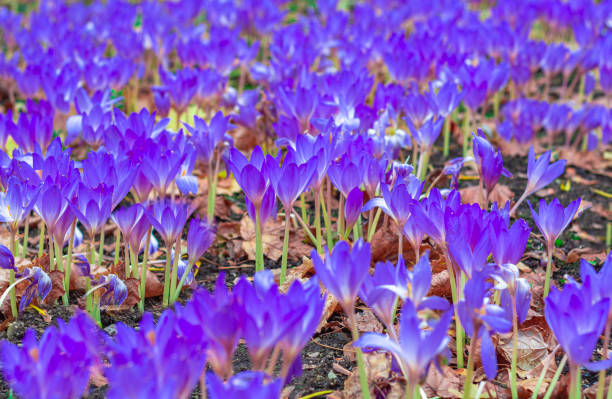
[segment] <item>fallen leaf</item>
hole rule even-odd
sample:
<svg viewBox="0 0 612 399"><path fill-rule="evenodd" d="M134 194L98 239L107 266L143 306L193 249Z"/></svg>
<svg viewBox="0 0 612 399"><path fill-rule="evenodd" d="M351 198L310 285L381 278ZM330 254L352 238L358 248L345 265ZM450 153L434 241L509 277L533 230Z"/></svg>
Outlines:
<svg viewBox="0 0 612 399"><path fill-rule="evenodd" d="M316 333L320 332L322 328L326 326L328 320L331 316L339 307L339 303L337 299L332 295L328 293L325 302L321 320L315 332Z"/></svg>
<svg viewBox="0 0 612 399"><path fill-rule="evenodd" d="M497 184L493 189L489 195L489 203L491 204L495 202L501 206L505 205L514 195L510 188L501 184ZM484 200L483 194L480 186L471 186L459 190L461 195L461 199L463 203L476 204L482 203Z"/></svg>
<svg viewBox="0 0 612 399"><path fill-rule="evenodd" d="M123 281L127 288L128 294L126 298L119 308L123 309L128 309L140 302L139 287L140 283L139 279L133 278L129 278Z"/></svg>
<svg viewBox="0 0 612 399"><path fill-rule="evenodd" d="M578 237L585 240L596 243L600 244L603 240L603 239L592 235L583 230L577 223L574 223L570 228L570 230L575 232Z"/></svg>
<svg viewBox="0 0 612 399"><path fill-rule="evenodd" d="M517 367L524 371L529 371L536 367L548 354L548 346L542 335L538 329L534 327L532 327L518 331L517 348ZM511 361L513 342L512 336L507 341L497 347L509 363Z"/></svg>
<svg viewBox="0 0 612 399"><path fill-rule="evenodd" d="M446 365L441 365L442 373L435 367L430 367L426 376L425 382L422 386L428 397L437 396L443 398L454 398L461 397L462 389L462 379L454 369Z"/></svg>
<svg viewBox="0 0 612 399"><path fill-rule="evenodd" d="M575 248L569 251L565 260L566 263L574 263L579 261L579 260L587 255L599 254L602 252L591 248L586 247L588 248Z"/></svg>
<svg viewBox="0 0 612 399"><path fill-rule="evenodd" d="M262 235L263 253L270 259L277 261L281 258L285 226L283 221L280 217L275 220L270 220L262 227ZM256 241L255 228L254 224L247 214L240 220L240 235L243 240L242 247L250 260L255 260L256 250ZM289 259L299 259L303 256L309 255L313 247L303 242L303 232L299 230L290 231Z"/></svg>
<svg viewBox="0 0 612 399"><path fill-rule="evenodd" d="M369 308L367 308L361 312L356 313L356 322L358 331L363 332L371 332L382 333L384 328L380 322Z"/></svg>
<svg viewBox="0 0 612 399"><path fill-rule="evenodd" d="M55 270L48 273L52 283L52 287L50 291L45 298L44 302L50 304L54 304L57 299L63 295L64 295L65 291L63 283L63 279L64 273L58 270Z"/></svg>
<svg viewBox="0 0 612 399"><path fill-rule="evenodd" d="M434 274L432 277L432 283L428 295L431 296L439 296L447 298L452 298L449 275L447 270L443 270L442 272Z"/></svg>
<svg viewBox="0 0 612 399"><path fill-rule="evenodd" d="M372 352L363 354L368 384L371 396L376 398L377 385L382 382L386 384L390 374L391 366L390 357L385 353ZM355 399L363 397L362 393L358 368L356 366L346 380L344 384L343 397L347 399Z"/></svg>
<svg viewBox="0 0 612 399"><path fill-rule="evenodd" d="M599 385L598 383L595 383L585 390L584 389L584 394L587 399L595 399ZM612 376L608 375L605 380L604 383L604 392L608 392L609 386L611 382Z"/></svg>

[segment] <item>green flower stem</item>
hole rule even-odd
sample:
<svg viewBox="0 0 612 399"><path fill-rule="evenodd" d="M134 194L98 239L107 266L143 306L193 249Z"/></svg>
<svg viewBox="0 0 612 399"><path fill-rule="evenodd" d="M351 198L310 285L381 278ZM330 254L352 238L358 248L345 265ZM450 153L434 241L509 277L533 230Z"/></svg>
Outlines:
<svg viewBox="0 0 612 399"><path fill-rule="evenodd" d="M11 311L13 318L16 318L18 314L16 301L15 288L13 287L11 289L10 295L10 299ZM9 269L9 287L13 286L13 285L15 282L15 272L13 269Z"/></svg>
<svg viewBox="0 0 612 399"><path fill-rule="evenodd" d="M169 298L174 298L176 290L178 277L178 263L180 259L181 255L181 239L180 234L176 241L175 246L175 251L171 277L170 296ZM169 303L171 304L174 302L172 301Z"/></svg>
<svg viewBox="0 0 612 399"><path fill-rule="evenodd" d="M552 272L553 252L554 242L553 242L548 245L547 260L546 271L545 280L544 291L543 295L545 299L548 295L550 288L550 281Z"/></svg>
<svg viewBox="0 0 612 399"><path fill-rule="evenodd" d="M10 292L10 298L11 312L13 317L16 318L18 314L16 301L16 297L15 288L13 287ZM16 236L15 231L11 230L10 235L10 249L14 257L15 257L16 246L15 237ZM12 286L15 282L15 271L12 269L10 269L9 276L9 286Z"/></svg>
<svg viewBox="0 0 612 399"><path fill-rule="evenodd" d="M45 225L43 221L41 221L39 231L40 229L39 238L39 243L38 256L39 258L42 257L44 249L44 241L45 229Z"/></svg>
<svg viewBox="0 0 612 399"><path fill-rule="evenodd" d="M264 270L263 246L262 239L262 232L260 216L260 209L255 209L256 217L255 229L256 231L256 272Z"/></svg>
<svg viewBox="0 0 612 399"><path fill-rule="evenodd" d="M419 161L419 166L418 175L419 179L424 180L426 179L429 159L429 151L425 150L421 155Z"/></svg>
<svg viewBox="0 0 612 399"><path fill-rule="evenodd" d="M66 307L68 305L69 293L70 281L72 261L74 245L74 239L76 228L76 217L72 223L70 233L69 241L68 246L67 261L65 266L64 285L65 293L63 297L63 302Z"/></svg>
<svg viewBox="0 0 612 399"><path fill-rule="evenodd" d="M166 245L166 263L164 277L164 286L162 300L162 305L164 308L168 306L169 300L170 279L170 275L171 259L172 243Z"/></svg>
<svg viewBox="0 0 612 399"><path fill-rule="evenodd" d="M290 215L291 209L285 209L285 228L283 242L282 256L281 263L280 284L282 285L285 281L286 277L287 263L288 252L290 229Z"/></svg>
<svg viewBox="0 0 612 399"><path fill-rule="evenodd" d="M470 347L468 357L468 361L464 389L463 399L471 399L471 393L474 368L474 357L476 346L478 342L478 333L477 328L472 336L472 339L470 343Z"/></svg>
<svg viewBox="0 0 612 399"><path fill-rule="evenodd" d="M418 390L418 385L413 385L407 378L406 382L405 399L418 399L420 398Z"/></svg>
<svg viewBox="0 0 612 399"><path fill-rule="evenodd" d="M513 399L518 399L517 382L517 377L516 373L517 369L517 363L518 341L518 319L516 307L516 295L515 292L512 296L512 308L513 312L512 319L513 330L512 345L511 364L510 381L511 393Z"/></svg>
<svg viewBox="0 0 612 399"><path fill-rule="evenodd" d="M86 312L90 313L91 314L92 301L91 300L91 295L87 295L86 298ZM87 276L85 280L86 280L86 289L85 287L86 292L89 292L91 289L91 281L90 277Z"/></svg>
<svg viewBox="0 0 612 399"><path fill-rule="evenodd" d="M174 296L172 298L172 303L174 303L177 301L185 281L192 269L194 264L194 261L190 259L188 263L188 265L185 271L181 277L176 288Z"/></svg>
<svg viewBox="0 0 612 399"><path fill-rule="evenodd" d="M102 227L100 235L99 249L98 258L98 263L101 267L103 263L103 254L105 235L105 229L106 228Z"/></svg>
<svg viewBox="0 0 612 399"><path fill-rule="evenodd" d="M117 228L114 233L115 237L115 245L114 256L114 260L113 264L116 265L119 263L120 250L121 244L120 237L121 239L121 234L119 229Z"/></svg>
<svg viewBox="0 0 612 399"><path fill-rule="evenodd" d="M344 196L340 193L340 197L338 213L338 218L337 229L338 237L342 237L344 234L345 227L344 212L345 204L345 200Z"/></svg>
<svg viewBox="0 0 612 399"><path fill-rule="evenodd" d="M63 257L63 252L62 250L56 242L54 242L55 253L56 261L55 259L56 266L56 270L59 270L60 272L64 272Z"/></svg>
<svg viewBox="0 0 612 399"><path fill-rule="evenodd" d="M129 252L130 263L131 275L133 277L137 277L138 275L138 257L130 247ZM126 277L126 279L130 277L130 274L126 274L125 279Z"/></svg>
<svg viewBox="0 0 612 399"><path fill-rule="evenodd" d="M371 398L367 379L367 375L363 355L361 348L355 348L356 352L356 358L359 372L362 395L363 399L369 399ZM354 311L349 312L350 323L353 341L356 342L359 338L359 334L355 316Z"/></svg>
<svg viewBox="0 0 612 399"><path fill-rule="evenodd" d="M559 379L559 378L567 360L567 355L564 355L551 381L549 386L543 399L550 399L551 396L554 390L554 388ZM537 391L533 392L537 394Z"/></svg>
<svg viewBox="0 0 612 399"><path fill-rule="evenodd" d="M400 232L398 234L398 260L400 256L403 256L403 235L401 231L401 228L398 228Z"/></svg>
<svg viewBox="0 0 612 399"><path fill-rule="evenodd" d="M466 157L468 153L469 148L470 126L470 112L469 107L468 109L466 105L463 121L463 131L464 135L463 140L463 156Z"/></svg>
<svg viewBox="0 0 612 399"><path fill-rule="evenodd" d="M314 215L315 230L317 242L317 252L322 255L323 251L322 248L322 243L323 237L322 239L321 222L321 193L320 188L316 191L312 190L314 195L315 217Z"/></svg>
<svg viewBox="0 0 612 399"><path fill-rule="evenodd" d="M326 189L326 196L325 201L322 201L326 207L325 212L327 220L326 225L326 232L328 244L328 248L332 248L334 244L332 240L333 236L331 225L331 221L332 219L331 214L332 192L333 188L330 180L327 176L325 179Z"/></svg>
<svg viewBox="0 0 612 399"><path fill-rule="evenodd" d="M609 358L608 349L609 343L610 331L612 324L612 318L609 316L605 326L604 333L603 343L602 348L603 349L602 358L605 359ZM605 388L606 370L599 371L598 384L598 389L596 395L596 399L603 399L604 395Z"/></svg>
<svg viewBox="0 0 612 399"><path fill-rule="evenodd" d="M26 259L28 245L29 233L29 216L28 216L25 221L22 250L22 258Z"/></svg>
<svg viewBox="0 0 612 399"><path fill-rule="evenodd" d="M125 275L126 279L130 274L131 273L130 268L130 262L129 253L130 255L129 245L127 241L124 244L124 261Z"/></svg>
<svg viewBox="0 0 612 399"><path fill-rule="evenodd" d="M444 250L445 259L447 266L447 271L449 275L449 279L451 290L451 294L455 312L456 337L457 347L457 368L463 368L464 364L463 353L463 340L460 338L462 334L462 329L456 306L458 302L458 297L456 281L450 258L448 254L448 251L445 247Z"/></svg>
<svg viewBox="0 0 612 399"><path fill-rule="evenodd" d="M306 194L304 193L303 192L300 196L300 206L301 216L304 221L308 220L307 219L307 213L305 197Z"/></svg>
<svg viewBox="0 0 612 399"><path fill-rule="evenodd" d="M333 248L333 243L331 223L329 214L328 209L325 198L323 194L323 190L320 190L320 204L322 208L322 212L325 226L326 239L328 248Z"/></svg>
<svg viewBox="0 0 612 399"><path fill-rule="evenodd" d="M369 228L367 239L368 242L370 242L376 230L378 223L380 217L382 212L381 208L378 208L374 217L374 219L372 223Z"/></svg>
<svg viewBox="0 0 612 399"><path fill-rule="evenodd" d="M305 233L315 246L317 245L316 237L313 235L309 228L300 216L295 211L293 214L299 223L302 227Z"/></svg>
<svg viewBox="0 0 612 399"><path fill-rule="evenodd" d="M580 366L571 362L570 363L570 399L580 399L581 395L581 379Z"/></svg>
<svg viewBox="0 0 612 399"><path fill-rule="evenodd" d="M500 101L500 100L503 89L498 91L494 94L493 101L493 117L496 121L499 113Z"/></svg>
<svg viewBox="0 0 612 399"><path fill-rule="evenodd" d="M356 241L361 237L362 233L361 230L363 229L361 228L362 224L361 215L359 215L357 221L353 226L353 233L354 241Z"/></svg>
<svg viewBox="0 0 612 399"><path fill-rule="evenodd" d="M554 359L555 354L560 347L558 344L549 355L543 365L545 367L543 367L539 377L535 388L532 393L531 399L537 399L538 393L540 389L542 383L550 365Z"/></svg>
<svg viewBox="0 0 612 399"><path fill-rule="evenodd" d="M451 122L452 120L450 114L445 120L443 124L443 157L447 157L449 155L450 137L450 132Z"/></svg>
<svg viewBox="0 0 612 399"><path fill-rule="evenodd" d="M55 268L55 260L54 249L53 240L51 235L50 234L48 239L49 253L49 270L54 272Z"/></svg>
<svg viewBox="0 0 612 399"><path fill-rule="evenodd" d="M148 268L147 264L150 246L152 231L152 225L148 230L145 243L145 247L142 264L141 263L140 290L140 295L139 310L141 313L144 312L144 305L146 293L146 272Z"/></svg>

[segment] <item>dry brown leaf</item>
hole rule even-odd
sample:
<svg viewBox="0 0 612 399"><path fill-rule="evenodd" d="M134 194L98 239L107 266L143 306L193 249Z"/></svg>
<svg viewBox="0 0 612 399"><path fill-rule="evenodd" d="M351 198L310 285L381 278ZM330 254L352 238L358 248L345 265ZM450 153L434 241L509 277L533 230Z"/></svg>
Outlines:
<svg viewBox="0 0 612 399"><path fill-rule="evenodd" d="M566 263L574 263L579 261L579 260L587 255L593 255L597 254L598 255L602 253L602 251L599 251L592 248L575 248L569 251L565 260Z"/></svg>
<svg viewBox="0 0 612 399"><path fill-rule="evenodd" d="M238 193L242 191L240 187L234 178L230 177L231 178L219 180L217 185L217 189L216 193L220 195L232 195Z"/></svg>
<svg viewBox="0 0 612 399"><path fill-rule="evenodd" d="M596 397L597 392L598 388L598 383L595 383L585 390L584 389L584 394L587 399L595 399ZM607 392L609 386L611 382L612 376L610 376L610 375L606 377L604 385L604 392Z"/></svg>
<svg viewBox="0 0 612 399"><path fill-rule="evenodd" d="M270 259L277 261L281 258L284 233L284 220L278 218L275 220L270 220L262 227L262 235L263 253ZM240 226L240 235L243 240L242 247L250 260L255 260L256 239L254 223L247 214L241 219ZM300 230L290 231L289 259L298 259L309 254L313 250L311 246L303 242L303 232Z"/></svg>
<svg viewBox="0 0 612 399"><path fill-rule="evenodd" d="M489 203L491 204L495 202L501 206L505 205L510 199L514 197L514 194L507 185L497 184L493 189L489 195ZM484 200L482 191L480 186L471 186L460 190L462 203L477 204L482 203Z"/></svg>
<svg viewBox="0 0 612 399"><path fill-rule="evenodd" d="M222 222L217 225L217 236L229 241L240 237L240 222Z"/></svg>
<svg viewBox="0 0 612 399"><path fill-rule="evenodd" d="M372 352L363 354L368 383L370 391L372 397L376 397L375 392L377 391L376 386L382 382L386 385L388 380L391 368L391 364L390 357L384 353ZM346 378L344 386L343 397L347 399L355 399L363 397L360 384L359 372L356 366L351 374L351 375Z"/></svg>
<svg viewBox="0 0 612 399"><path fill-rule="evenodd" d="M63 283L63 279L64 273L58 270L55 270L48 273L52 283L52 287L50 291L47 295L44 302L48 304L54 304L57 299L63 295L64 295L65 291Z"/></svg>
<svg viewBox="0 0 612 399"><path fill-rule="evenodd" d="M603 239L592 235L583 230L577 223L574 223L570 228L570 230L575 232L578 237L585 240L596 243L600 243L604 240Z"/></svg>
<svg viewBox="0 0 612 399"><path fill-rule="evenodd" d="M307 277L314 274L314 268L312 260L309 258L304 256L302 259L302 264L298 266L288 269L287 276L285 281L279 288L281 292L286 292L295 280L299 280L305 282ZM274 277L280 277L280 273L279 275Z"/></svg>
<svg viewBox="0 0 612 399"><path fill-rule="evenodd" d="M529 371L533 369L542 362L542 361L548 354L548 346L541 333L536 327L530 327L526 329L518 331L517 350L517 367L524 371ZM509 363L511 361L513 341L511 336L507 341L497 347Z"/></svg>
<svg viewBox="0 0 612 399"><path fill-rule="evenodd" d="M326 298L324 307L321 320L315 332L316 333L320 332L322 328L326 325L328 320L331 316L339 307L339 303L337 299L332 295L328 293Z"/></svg>
<svg viewBox="0 0 612 399"><path fill-rule="evenodd" d="M436 367L430 367L426 377L425 382L422 386L428 397L437 396L443 398L454 398L461 397L462 393L462 379L453 368L443 364L441 368L443 373L440 373Z"/></svg>
<svg viewBox="0 0 612 399"><path fill-rule="evenodd" d="M611 167L612 163L595 152L591 152L577 151L575 148L561 147L558 152L559 159L565 159L567 162L567 166L573 165L574 166L591 171L592 173L599 174L610 177L612 176L612 172L606 171L606 169Z"/></svg>
<svg viewBox="0 0 612 399"><path fill-rule="evenodd" d="M382 333L384 329L382 325L370 309L367 308L361 312L356 313L356 321L357 327L359 332L371 332Z"/></svg>
<svg viewBox="0 0 612 399"><path fill-rule="evenodd" d="M442 272L434 274L432 277L432 283L428 295L431 296L439 296L449 298L452 296L451 292L449 275L447 270L443 270Z"/></svg>
<svg viewBox="0 0 612 399"><path fill-rule="evenodd" d="M121 309L128 309L140 302L139 287L140 283L139 279L133 278L129 278L123 281L127 288L128 294L121 306Z"/></svg>
<svg viewBox="0 0 612 399"><path fill-rule="evenodd" d="M597 180L591 180L584 178L578 174L577 175L576 169L572 167L568 167L567 169L566 167L565 175L570 178L571 181L579 184L587 186L596 185L598 184Z"/></svg>

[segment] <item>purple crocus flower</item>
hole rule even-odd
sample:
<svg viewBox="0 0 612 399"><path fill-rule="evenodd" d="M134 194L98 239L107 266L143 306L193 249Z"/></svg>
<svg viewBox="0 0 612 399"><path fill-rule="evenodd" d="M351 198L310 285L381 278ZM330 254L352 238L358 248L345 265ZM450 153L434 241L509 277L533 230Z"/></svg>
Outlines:
<svg viewBox="0 0 612 399"><path fill-rule="evenodd" d="M276 194L286 210L291 210L294 203L301 194L306 191L313 180L316 166L316 162L309 162L299 165L293 162L294 156L294 152L290 150L281 167L270 155L266 160L266 164L271 184L274 188Z"/></svg>
<svg viewBox="0 0 612 399"><path fill-rule="evenodd" d="M190 213L187 204L180 202L175 202L168 200L159 200L150 205L149 209L145 210L145 214L155 229L161 236L167 248L170 248L181 234L187 219Z"/></svg>
<svg viewBox="0 0 612 399"><path fill-rule="evenodd" d="M569 357L570 365L579 365L593 371L606 369L612 366L612 358L596 362L590 360L604 328L610 311L610 299L592 296L592 284L597 284L588 276L581 286L571 279L566 283L562 291L553 286L546 300L545 317L548 324L563 349Z"/></svg>
<svg viewBox="0 0 612 399"><path fill-rule="evenodd" d="M52 234L58 221L66 209L69 205L69 201L66 200L59 188L50 178L48 178L43 185L39 196L34 206L34 209L45 223L48 231Z"/></svg>
<svg viewBox="0 0 612 399"><path fill-rule="evenodd" d="M368 306L383 323L387 328L390 334L395 335L395 331L393 325L393 321L398 303L399 295L395 290L388 289L385 287L406 286L408 280L407 269L402 256L395 267L391 262L377 262L373 275L367 275L359 291L359 296L364 303Z"/></svg>
<svg viewBox="0 0 612 399"><path fill-rule="evenodd" d="M444 120L443 118L439 118L435 119L432 117L425 121L421 127L417 129L409 120L406 121L407 123L413 138L419 146L422 151L429 151L435 142L438 137L439 137Z"/></svg>
<svg viewBox="0 0 612 399"><path fill-rule="evenodd" d="M316 250L312 251L311 255L316 273L323 284L335 298L336 297L347 314L353 312L353 307L358 293L369 271L371 256L371 251L370 244L360 239L355 242L352 249L346 241L341 241L337 243L330 254L326 248L325 260L321 259Z"/></svg>
<svg viewBox="0 0 612 399"><path fill-rule="evenodd" d="M85 228L91 240L101 230L110 216L112 207L112 187L106 188L101 186L97 189L92 189L81 183L75 196L74 200L70 202L70 208Z"/></svg>
<svg viewBox="0 0 612 399"><path fill-rule="evenodd" d="M500 265L508 263L517 264L520 260L524 252L531 230L526 222L521 219L517 220L510 228L503 219L497 219L492 222L490 232L491 236L490 240L493 258L496 264Z"/></svg>
<svg viewBox="0 0 612 399"><path fill-rule="evenodd" d="M357 221L361 213L361 209L363 208L363 193L359 187L354 187L356 188L352 189L347 197L344 208L344 214L346 225L346 231L348 232L353 226Z"/></svg>
<svg viewBox="0 0 612 399"><path fill-rule="evenodd" d="M320 294L319 280L316 276L303 283L297 280L292 283L287 292L284 303L279 309L282 313L282 320L290 320L296 312L301 315L298 322L291 324L289 328L279 338L279 344L282 350L283 364L281 375L284 376L286 381L291 378L290 373L299 375L301 371L301 352L308 342L316 330L321 320L326 300L326 296Z"/></svg>
<svg viewBox="0 0 612 399"><path fill-rule="evenodd" d="M60 330L53 326L47 328L37 343L35 330L27 329L21 348L4 340L0 346L0 355L3 374L11 388L23 399L52 399L57 398L76 399L82 397L89 382L90 374L90 368L98 362L98 355L91 350L91 343L77 338L79 331L95 329L93 321L88 316L77 316L67 325L60 325Z"/></svg>
<svg viewBox="0 0 612 399"><path fill-rule="evenodd" d="M483 133L479 130L479 134L473 136L473 148L474 158L479 170L480 178L484 185L487 195L489 195L497 183L501 175L508 177L512 177L511 173L503 167L503 162L500 149L495 152L494 148L486 139Z"/></svg>
<svg viewBox="0 0 612 399"><path fill-rule="evenodd" d="M177 322L179 330L186 334L190 333L192 338L202 342L207 341L206 357L214 372L224 378L229 378L232 374L232 357L243 331L244 319L244 309L237 302L234 296L225 285L225 273L220 273L212 294L205 290L198 290L193 294L192 299L183 306L175 304L175 310L177 314Z"/></svg>
<svg viewBox="0 0 612 399"><path fill-rule="evenodd" d="M121 323L117 324L117 333L114 340L109 343L109 353L110 366L105 371L110 387L106 395L111 399L125 398L136 399L155 397L184 399L189 397L205 367L206 361L205 351L206 345L205 341L198 341L183 333L178 327L177 318L172 311L165 311L160 317L156 326L150 313L144 313L138 331ZM134 381L141 381L136 385Z"/></svg>
<svg viewBox="0 0 612 399"><path fill-rule="evenodd" d="M134 183L138 170L130 159L119 160L109 153L99 152L89 152L87 159L82 161L83 177L83 183L94 190L101 185L112 188L112 195L111 199L113 209L124 199Z"/></svg>
<svg viewBox="0 0 612 399"><path fill-rule="evenodd" d="M196 217L190 221L187 237L187 252L190 264L194 264L208 249L212 243L215 237L215 232L213 227L208 224L206 220L202 220Z"/></svg>
<svg viewBox="0 0 612 399"><path fill-rule="evenodd" d="M32 187L19 181L18 177L10 176L8 183L8 189L4 192L0 194L0 222L7 222L12 231L16 231L19 225L27 218L37 201L40 189Z"/></svg>
<svg viewBox="0 0 612 399"><path fill-rule="evenodd" d="M379 207L396 222L399 228L402 229L406 221L410 216L412 206L419 197L423 187L424 182L416 186L416 189L407 186L402 182L398 182L394 186L391 192L387 184L381 184L381 188L383 197L373 198L363 207L362 212L365 212L375 207Z"/></svg>
<svg viewBox="0 0 612 399"><path fill-rule="evenodd" d="M430 82L430 97L435 105L438 114L444 118L447 118L457 107L463 98L464 93L458 91L456 84L452 82L445 82L440 88L436 95L433 94L433 88Z"/></svg>
<svg viewBox="0 0 612 399"><path fill-rule="evenodd" d="M269 186L268 173L264 155L260 147L257 146L253 151L249 162L238 150L233 148L230 150L229 165L236 180L244 192L246 197L252 202L255 209L259 209Z"/></svg>
<svg viewBox="0 0 612 399"><path fill-rule="evenodd" d="M208 389L208 396L212 399L241 399L247 397L254 399L267 399L280 397L282 386L282 379L279 378L273 379L263 372L244 371L233 376L225 382L210 371L206 375L206 385Z"/></svg>
<svg viewBox="0 0 612 399"><path fill-rule="evenodd" d="M581 258L580 271L581 280L586 281L588 277L591 281L592 293L593 299L602 298L608 298L612 301L612 292L609 288L612 281L612 251L610 251L602 265L598 274L590 263Z"/></svg>
<svg viewBox="0 0 612 399"><path fill-rule="evenodd" d="M16 124L11 120L6 121L6 128L20 148L26 152L32 152L36 151L37 147L44 153L53 139L53 123L55 111L49 102L41 100L38 103L31 99L27 99L27 113L21 113Z"/></svg>
<svg viewBox="0 0 612 399"><path fill-rule="evenodd" d="M554 198L549 205L544 199L540 199L539 209L537 214L528 200L528 202L534 222L544 237L548 248L552 249L554 245L555 241L572 221L577 214L581 202L580 198L571 202L565 209L558 199Z"/></svg>
<svg viewBox="0 0 612 399"><path fill-rule="evenodd" d="M485 373L488 379L493 379L497 374L497 358L494 345L491 339L491 334L498 332L505 333L511 330L512 324L503 308L494 304L490 303L490 296L492 285L488 280L489 275L485 273L479 272L473 274L472 278L467 282L464 288L464 299L458 302L457 307L457 311L461 324L464 328L466 333L472 338L472 342L480 341L480 349L481 359ZM476 347L472 347L473 352Z"/></svg>
<svg viewBox="0 0 612 399"><path fill-rule="evenodd" d="M208 125L204 120L194 116L194 125L193 127L184 123L185 128L191 133L191 140L196 147L198 159L208 166L211 162L216 148L221 142L232 142L231 137L225 133L234 126L229 123L229 117L225 117L220 110L212 118Z"/></svg>
<svg viewBox="0 0 612 399"><path fill-rule="evenodd" d="M550 164L551 151L547 151L536 160L534 147L532 145L529 150L528 157L527 175L528 181L524 192L511 210L511 214L512 216L518 207L527 197L548 185L562 174L563 174L566 163L566 160L560 160Z"/></svg>
<svg viewBox="0 0 612 399"><path fill-rule="evenodd" d="M15 271L16 271L14 257L11 251L8 247L5 246L0 244L0 268L8 270L11 269Z"/></svg>
<svg viewBox="0 0 612 399"><path fill-rule="evenodd" d="M148 229L151 224L145 214L145 208L140 204L134 204L134 205L116 210L110 217L113 222L119 227L124 238L128 243L130 247L135 254L139 253L141 248L141 243Z"/></svg>
<svg viewBox="0 0 612 399"><path fill-rule="evenodd" d="M519 271L516 265L509 263L499 265L499 270L492 273L492 277L496 282L495 288L501 291L501 306L506 311L508 319L512 320L514 312L516 312L518 324L524 323L530 306L531 296L530 286L526 279L519 277ZM516 309L513 310L513 300L516 300Z"/></svg>
<svg viewBox="0 0 612 399"><path fill-rule="evenodd" d="M408 299L402 307L402 312L400 317L399 336L397 340L388 336L376 333L365 333L359 340L355 342L354 346L362 348L366 351L371 350L384 350L390 352L396 359L404 376L408 382L408 386L413 389L426 374L431 364L437 362L439 357L446 351L449 342L448 331L453 313L449 310L445 311L435 323L431 330L425 330L421 328L422 321L419 317L415 305Z"/></svg>

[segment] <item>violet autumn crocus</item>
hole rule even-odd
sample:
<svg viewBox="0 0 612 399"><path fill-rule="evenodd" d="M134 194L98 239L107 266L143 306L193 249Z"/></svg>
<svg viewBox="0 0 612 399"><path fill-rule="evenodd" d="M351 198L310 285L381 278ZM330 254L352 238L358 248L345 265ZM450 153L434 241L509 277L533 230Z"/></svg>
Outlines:
<svg viewBox="0 0 612 399"><path fill-rule="evenodd" d="M571 202L565 209L556 197L548 205L544 199L540 200L539 208L537 214L528 200L528 202L534 222L544 237L547 248L547 258L546 275L544 293L545 298L550 290L550 279L552 270L553 252L556 240L577 215L579 215L580 198Z"/></svg>
<svg viewBox="0 0 612 399"><path fill-rule="evenodd" d="M164 276L164 289L162 302L163 306L168 306L169 300L175 289L177 281L177 269L178 257L175 257L174 264L171 270L171 255L173 243L178 254L181 250L181 235L183 228L190 213L187 205L181 202L174 202L167 200L162 200L154 203L145 212L147 217L157 232L161 235L166 247L166 266Z"/></svg>
<svg viewBox="0 0 612 399"><path fill-rule="evenodd" d="M299 166L295 163L291 162L293 157L288 155L280 167L275 159L268 155L266 162L271 184L285 211L285 227L281 265L280 284L285 283L286 275L289 240L290 218L293 211L293 205L299 196L306 191L313 180L316 164L312 162L305 163ZM293 154L290 150L289 154Z"/></svg>
<svg viewBox="0 0 612 399"><path fill-rule="evenodd" d="M551 153L550 149L536 159L534 147L531 145L528 155L527 178L527 185L524 192L516 203L515 203L510 212L511 217L515 213L521 203L532 194L545 187L561 175L564 171L566 163L566 160L561 160L551 163L550 164Z"/></svg>
<svg viewBox="0 0 612 399"><path fill-rule="evenodd" d="M512 177L511 173L503 167L503 162L500 149L496 151L486 138L480 129L477 135L473 135L473 150L474 158L478 168L481 183L484 187L483 196L485 207L488 207L489 195L497 183L501 175L508 177Z"/></svg>
<svg viewBox="0 0 612 399"><path fill-rule="evenodd" d="M98 363L98 354L91 350L91 343L78 338L81 331L90 331L95 327L89 316L77 316L66 325L61 325L60 330L52 325L46 329L39 341L36 340L36 332L32 329L27 329L21 347L3 340L0 346L0 362L3 374L9 385L21 399L54 399L58 398L75 399L82 397L89 382L91 367Z"/></svg>
<svg viewBox="0 0 612 399"><path fill-rule="evenodd" d="M195 217L190 222L187 237L187 249L188 261L186 269L183 272L177 286L171 299L171 303L173 303L177 300L182 288L194 265L197 261L208 249L213 242L215 235L215 231L213 227L207 223L207 221Z"/></svg>
<svg viewBox="0 0 612 399"><path fill-rule="evenodd" d="M553 287L545 300L545 317L548 324L569 359L570 369L570 398L579 398L581 387L579 368L581 366L593 371L604 370L612 366L612 358L594 362L590 360L601 335L605 327L610 310L610 299L592 295L592 287L596 282L591 280L591 276L587 275L581 286L570 278L562 290Z"/></svg>
<svg viewBox="0 0 612 399"><path fill-rule="evenodd" d="M592 300L596 302L599 298L604 299L608 298L611 302L610 309L604 329L602 351L602 359L610 359L608 346L610 338L610 332L612 328L612 292L609 288L612 281L612 251L610 251L607 256L598 274L590 263L581 258L580 272L581 280L584 281L590 280ZM598 391L598 395L603 398L606 374L603 369L599 374ZM608 387L608 391L612 392L612 387Z"/></svg>
<svg viewBox="0 0 612 399"><path fill-rule="evenodd" d="M398 229L398 255L403 254L402 243L402 230L407 220L411 214L412 205L420 198L424 183L415 178L407 185L402 181L395 184L391 191L388 185L382 183L381 188L383 196L382 198L379 197L371 199L362 209L363 213L375 207L379 208L388 215L396 222Z"/></svg>
<svg viewBox="0 0 612 399"><path fill-rule="evenodd" d="M449 341L448 331L452 316L452 311L448 310L443 313L430 330L425 330L421 327L423 320L419 317L415 305L408 299L403 305L399 325L399 337L395 338L377 333L367 332L353 345L366 351L377 350L384 350L390 352L396 359L407 382L405 398L416 399L421 397L417 389L418 384L426 374L432 363L438 363L439 359L447 349Z"/></svg>
<svg viewBox="0 0 612 399"><path fill-rule="evenodd" d="M205 367L206 361L206 342L193 340L190 336L183 334L178 327L177 318L172 311L164 311L155 325L151 314L145 313L142 318L139 329L135 330L121 323L117 324L117 333L113 340L109 340L109 356L110 366L104 370L110 386L107 394L110 399L121 399L170 398L183 399L189 397Z"/></svg>
<svg viewBox="0 0 612 399"><path fill-rule="evenodd" d="M464 299L457 303L457 312L464 330L471 338L464 394L463 399L470 398L476 351L477 345L480 344L480 355L484 371L488 379L494 379L497 374L497 355L491 337L492 333L505 333L511 330L512 326L511 321L507 319L506 312L499 306L491 303L491 294L492 284L487 281L489 277L488 273L478 272L464 285Z"/></svg>
<svg viewBox="0 0 612 399"><path fill-rule="evenodd" d="M226 383L212 372L206 373L206 386L208 390L208 397L212 399L241 399L247 397L253 399L267 399L280 397L282 386L282 379L278 378L274 379L263 372L246 371L233 375Z"/></svg>
<svg viewBox="0 0 612 399"><path fill-rule="evenodd" d="M371 245L359 238L352 247L345 241L338 242L330 254L326 249L324 261L314 249L311 254L315 271L325 288L338 300L344 311L348 316L354 341L359 340L359 333L357 328L354 307L360 289L369 272L371 257ZM362 394L365 399L370 397L363 356L359 347L357 353L357 360L359 369Z"/></svg>
<svg viewBox="0 0 612 399"><path fill-rule="evenodd" d="M274 191L270 184L265 158L263 152L259 146L256 146L251 155L251 159L247 160L239 151L234 148L230 150L229 164L233 174L238 184L242 189L250 202L252 208L251 217L255 216L256 242L256 271L263 270L264 266L263 251L263 244L261 240L262 218L262 209L265 204L265 211L270 211L270 204L274 202L275 198Z"/></svg>

